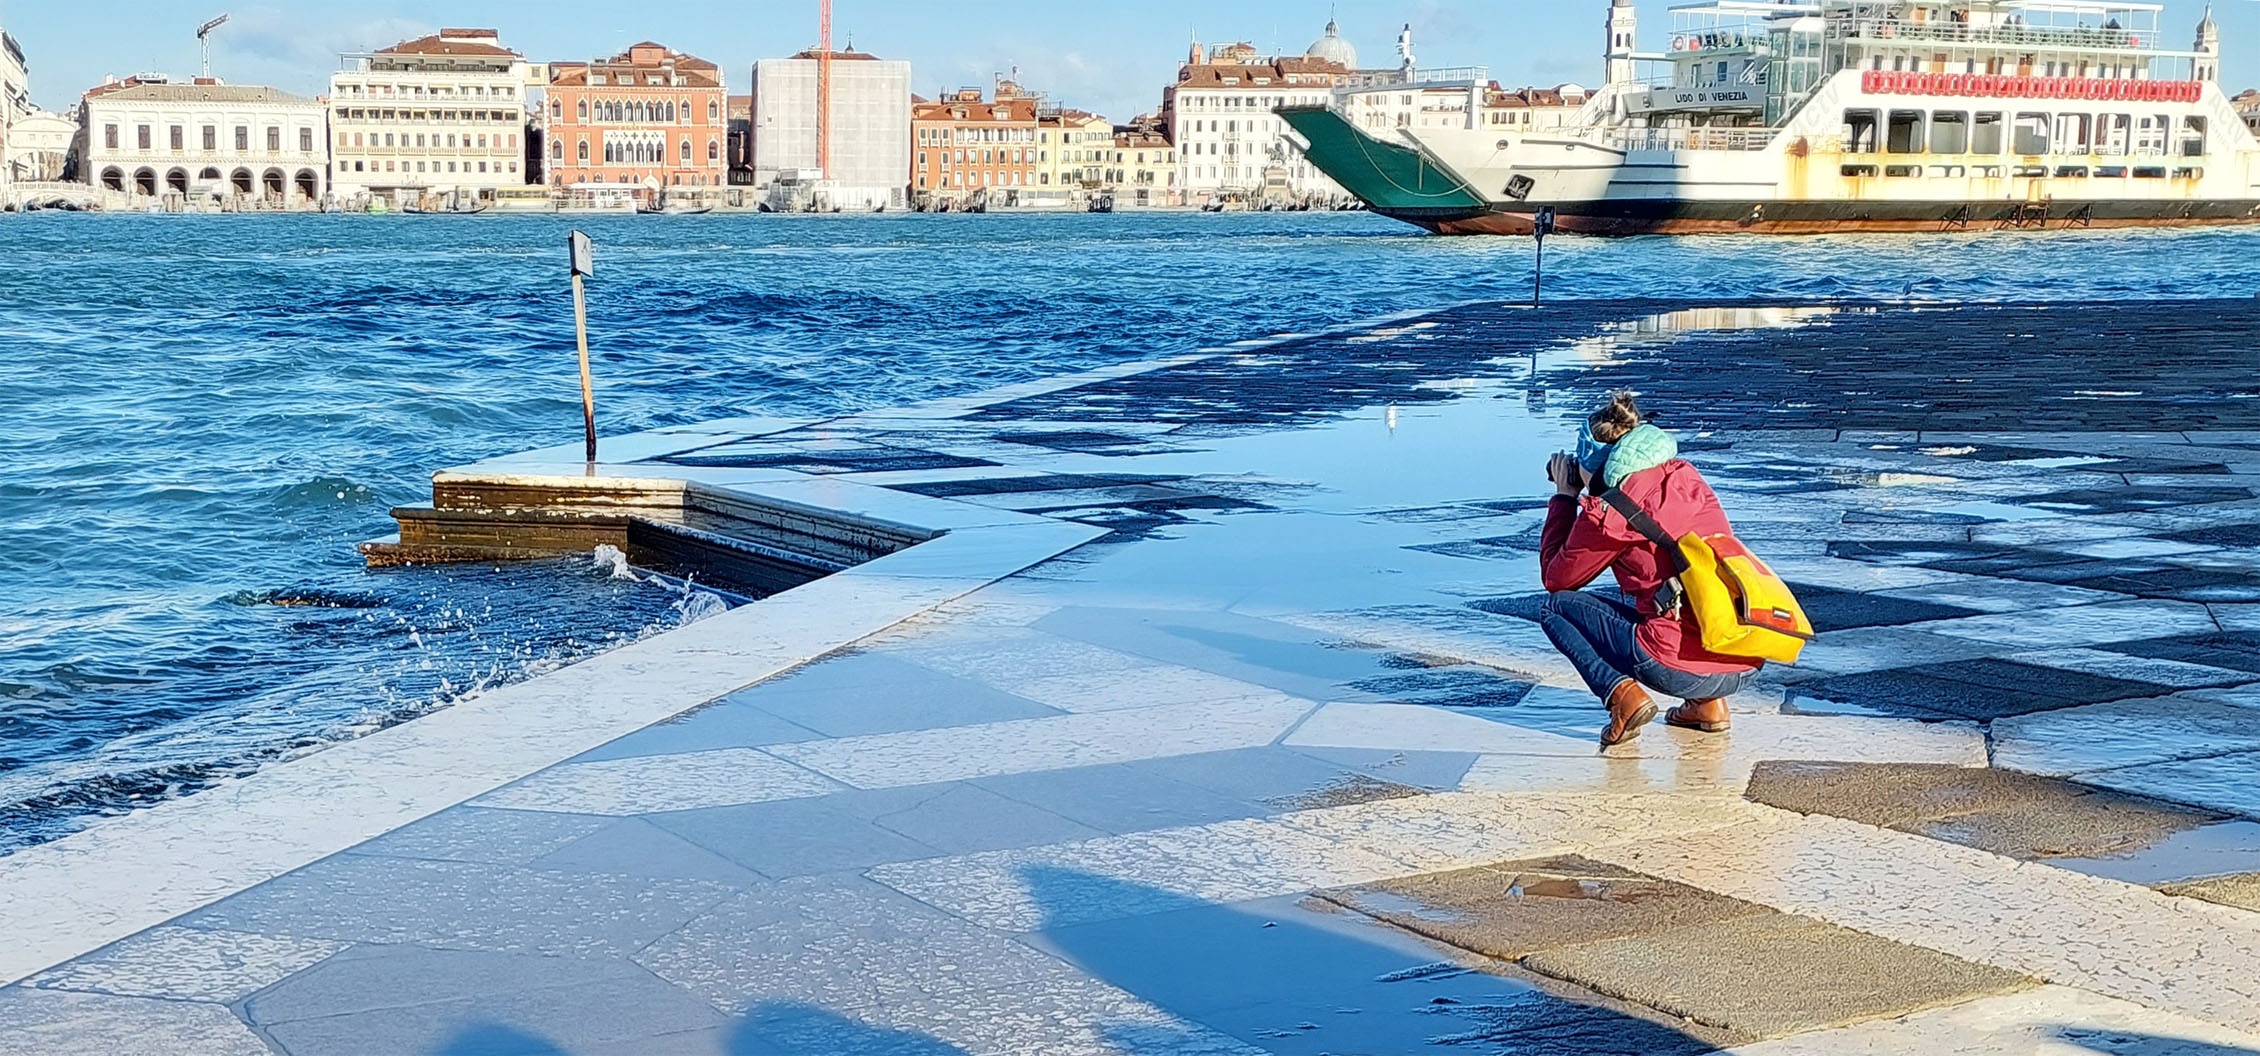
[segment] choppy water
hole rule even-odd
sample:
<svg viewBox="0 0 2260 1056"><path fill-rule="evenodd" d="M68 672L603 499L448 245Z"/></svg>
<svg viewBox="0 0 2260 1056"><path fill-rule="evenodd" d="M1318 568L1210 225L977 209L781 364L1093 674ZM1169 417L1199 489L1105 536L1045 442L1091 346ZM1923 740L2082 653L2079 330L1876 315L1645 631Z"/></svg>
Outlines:
<svg viewBox="0 0 2260 1056"><path fill-rule="evenodd" d="M351 544L389 530L388 506L425 500L432 468L578 438L577 387L560 250L570 222L554 217L223 217L0 215L0 223L0 677L0 852L65 832L89 815L129 808L674 624L710 606L673 585L619 579L594 559L515 568L364 572ZM602 427L608 434L747 412L805 414L892 404L1235 339L1529 290L1528 241L1434 239L1374 216L1323 214L576 218L600 247L590 309ZM1869 238L1552 241L1550 296L2061 298L2238 296L2260 288L2260 233L2207 231Z"/></svg>

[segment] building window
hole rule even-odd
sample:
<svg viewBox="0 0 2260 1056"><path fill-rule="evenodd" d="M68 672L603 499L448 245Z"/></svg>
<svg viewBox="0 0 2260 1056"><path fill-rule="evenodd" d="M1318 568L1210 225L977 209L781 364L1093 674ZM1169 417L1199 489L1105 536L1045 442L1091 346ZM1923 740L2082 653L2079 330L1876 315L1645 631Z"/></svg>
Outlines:
<svg viewBox="0 0 2260 1056"><path fill-rule="evenodd" d="M582 164L586 164L589 160L589 143L584 139L578 143L578 161Z"/></svg>
<svg viewBox="0 0 2260 1056"><path fill-rule="evenodd" d="M151 126L141 124L137 129L137 142L138 148L145 151L151 149L152 144L151 133Z"/></svg>
<svg viewBox="0 0 2260 1056"><path fill-rule="evenodd" d="M169 127L169 145L172 150L179 151L184 149L184 130L182 126L174 125Z"/></svg>
<svg viewBox="0 0 2260 1056"><path fill-rule="evenodd" d="M106 149L114 150L119 148L120 139L118 126L114 124L104 125L104 144Z"/></svg>
<svg viewBox="0 0 2260 1056"><path fill-rule="evenodd" d="M249 152L249 133L248 126L239 125L234 128L234 149L238 152Z"/></svg>
<svg viewBox="0 0 2260 1056"><path fill-rule="evenodd" d="M201 130L201 137L202 149L206 152L217 152L217 131L216 126L203 126Z"/></svg>
<svg viewBox="0 0 2260 1056"><path fill-rule="evenodd" d="M313 132L311 128L300 128L299 151L309 153L314 149L313 140Z"/></svg>
<svg viewBox="0 0 2260 1056"><path fill-rule="evenodd" d="M577 119L582 122L586 122L589 118L588 104L586 100L581 100L576 103Z"/></svg>
<svg viewBox="0 0 2260 1056"><path fill-rule="evenodd" d="M708 154L708 160L710 164L718 164L720 160L720 146L718 141L710 140Z"/></svg>
<svg viewBox="0 0 2260 1056"><path fill-rule="evenodd" d="M562 141L551 141L551 160L556 161L563 161L563 145Z"/></svg>
<svg viewBox="0 0 2260 1056"><path fill-rule="evenodd" d="M680 142L679 152L681 165L687 167L691 165L693 160L692 145L687 138Z"/></svg>
<svg viewBox="0 0 2260 1056"><path fill-rule="evenodd" d="M718 122L720 114L720 108L718 102L710 100L708 111L708 119L710 123Z"/></svg>
<svg viewBox="0 0 2260 1056"><path fill-rule="evenodd" d="M266 130L266 148L269 153L278 153L282 150L281 137L281 129L277 126L268 126Z"/></svg>

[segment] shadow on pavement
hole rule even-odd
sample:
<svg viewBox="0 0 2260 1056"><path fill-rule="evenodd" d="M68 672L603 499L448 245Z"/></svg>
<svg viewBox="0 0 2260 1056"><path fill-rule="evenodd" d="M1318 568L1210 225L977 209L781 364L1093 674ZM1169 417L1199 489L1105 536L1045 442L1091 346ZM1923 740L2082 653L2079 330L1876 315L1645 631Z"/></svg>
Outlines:
<svg viewBox="0 0 2260 1056"><path fill-rule="evenodd" d="M2072 1046L2111 1056L2260 1056L2260 1051L2249 1047L2224 1045L2192 1039L2171 1037L2128 1031L2062 1026L2054 1032L2057 1039Z"/></svg>
<svg viewBox="0 0 2260 1056"><path fill-rule="evenodd" d="M1550 993L1531 982L1442 960L1445 950L1363 916L1291 896L1222 905L1165 892L1150 886L1073 870L1037 867L1021 876L1047 911L1048 925L1030 941L1175 1018L1114 1019L1103 1028L1107 1039L1125 1052L1141 1054L1218 1051L1216 1032L1285 1056L1372 1052L1399 1054L1506 1051L1523 1056L1679 1056L1716 1051L1712 1042L1659 1022ZM1140 907L1138 916L1092 921L1094 904Z"/></svg>

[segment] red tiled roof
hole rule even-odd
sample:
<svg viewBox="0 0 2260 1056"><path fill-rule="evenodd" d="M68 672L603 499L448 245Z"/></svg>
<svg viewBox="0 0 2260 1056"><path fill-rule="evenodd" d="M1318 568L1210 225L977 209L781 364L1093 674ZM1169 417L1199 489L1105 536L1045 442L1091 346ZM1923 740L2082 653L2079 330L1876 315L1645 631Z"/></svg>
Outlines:
<svg viewBox="0 0 2260 1056"><path fill-rule="evenodd" d="M655 43L642 41L610 59L551 63L550 85L562 87L587 86L590 74L647 74L671 68L688 82L680 87L701 88L718 88L724 86L715 63L669 50ZM635 50L657 48L663 52L663 59L658 63L637 64L632 60ZM656 85L651 87L678 87L671 85Z"/></svg>
<svg viewBox="0 0 2260 1056"><path fill-rule="evenodd" d="M1022 97L995 101L970 101L950 100L914 105L912 116L914 121L957 122L1007 124L1033 124L1036 119L1036 100ZM994 112L1001 107L1006 115L998 118ZM956 115L961 109L964 113L963 118Z"/></svg>
<svg viewBox="0 0 2260 1056"><path fill-rule="evenodd" d="M449 30L437 34L414 39L380 50L377 54L475 55L488 56L515 56L519 54L494 44L462 39L449 39L475 36L498 41L498 33L493 30Z"/></svg>

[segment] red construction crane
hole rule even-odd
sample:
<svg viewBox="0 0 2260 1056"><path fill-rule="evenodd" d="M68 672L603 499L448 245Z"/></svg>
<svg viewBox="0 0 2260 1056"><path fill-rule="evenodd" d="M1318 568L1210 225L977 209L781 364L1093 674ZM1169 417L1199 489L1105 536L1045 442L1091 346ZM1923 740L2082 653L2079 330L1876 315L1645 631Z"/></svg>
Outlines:
<svg viewBox="0 0 2260 1056"><path fill-rule="evenodd" d="M831 66L833 57L831 37L831 0L820 0L820 36L818 57L817 126L817 166L824 174L824 178L830 179L829 148L830 132L829 117L831 94Z"/></svg>

